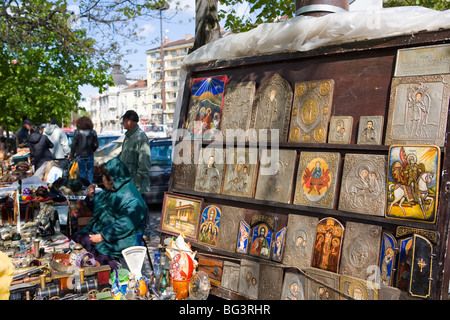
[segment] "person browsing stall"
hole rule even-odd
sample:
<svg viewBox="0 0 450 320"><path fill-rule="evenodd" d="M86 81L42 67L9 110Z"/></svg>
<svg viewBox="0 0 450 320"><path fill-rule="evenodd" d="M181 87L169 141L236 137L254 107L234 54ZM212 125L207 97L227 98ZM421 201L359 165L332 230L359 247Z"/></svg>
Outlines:
<svg viewBox="0 0 450 320"><path fill-rule="evenodd" d="M93 217L86 227L72 235L72 240L82 245L87 251L91 252L96 260L102 265L108 264L113 269L117 269L117 259L121 258L121 251L131 246L136 246L137 234L142 233L145 227L145 220L147 212L147 207L141 195L135 186L131 181L130 174L125 164L116 157L101 165L100 168L105 189L97 194L91 193L90 196L94 204Z"/></svg>
<svg viewBox="0 0 450 320"><path fill-rule="evenodd" d="M79 173L81 178L88 179L91 184L93 183L94 169L94 153L97 149L99 145L97 134L93 127L92 121L89 117L83 116L77 120L76 125L77 129L75 131L71 148L70 155L70 159L77 159L79 169Z"/></svg>
<svg viewBox="0 0 450 320"><path fill-rule="evenodd" d="M36 126L33 126L30 131L30 135L27 140L27 143L30 149L30 155L34 165L36 171L46 162L54 159L52 154L50 150L54 146L47 136L41 134L40 127Z"/></svg>
<svg viewBox="0 0 450 320"><path fill-rule="evenodd" d="M144 131L138 126L139 118L136 112L132 110L128 110L122 117L122 123L125 130L126 128L125 138L122 146L122 150L119 156L120 160L126 165L131 175L132 182L133 182L141 194L150 191L150 178L151 158L149 142L148 138Z"/></svg>
<svg viewBox="0 0 450 320"><path fill-rule="evenodd" d="M45 127L44 131L44 135L46 135L55 146L50 150L52 153L55 159L62 168L67 161L67 156L69 155L70 149L67 136L65 132L60 127L58 123L57 119L52 119L49 124Z"/></svg>
<svg viewBox="0 0 450 320"><path fill-rule="evenodd" d="M32 125L32 123L30 120L26 119L22 121L22 127L18 130L16 135L18 140L18 143L19 147L24 147L29 136Z"/></svg>

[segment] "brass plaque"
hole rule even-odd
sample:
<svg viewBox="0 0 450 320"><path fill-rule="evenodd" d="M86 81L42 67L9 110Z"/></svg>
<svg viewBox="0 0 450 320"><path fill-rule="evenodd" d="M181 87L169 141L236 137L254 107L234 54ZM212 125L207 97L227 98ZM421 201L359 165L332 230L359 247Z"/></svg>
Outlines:
<svg viewBox="0 0 450 320"><path fill-rule="evenodd" d="M299 269L304 269L311 266L312 261L313 249L316 233L316 229L319 219L315 217L302 216L294 214L289 214L288 219L286 242L284 255L283 264L290 266L296 267Z"/></svg>
<svg viewBox="0 0 450 320"><path fill-rule="evenodd" d="M376 145L381 145L382 141L382 137L384 124L384 116L361 116L359 122L358 134L357 139L357 144Z"/></svg>
<svg viewBox="0 0 450 320"><path fill-rule="evenodd" d="M260 278L262 280L259 286L258 299L261 300L281 300L281 294L283 283L283 268L266 264L260 264Z"/></svg>
<svg viewBox="0 0 450 320"><path fill-rule="evenodd" d="M305 270L306 274L306 292L307 300L340 300L339 287L339 281L340 276L336 273L318 269L314 268L308 268Z"/></svg>
<svg viewBox="0 0 450 320"><path fill-rule="evenodd" d="M391 88L388 117L385 141L386 145L400 144L411 145L433 145L444 146L447 121L450 92L450 75L437 75L433 76L425 76L393 78Z"/></svg>
<svg viewBox="0 0 450 320"><path fill-rule="evenodd" d="M266 200L285 203L291 203L294 181L294 172L296 165L297 152L294 150L284 150L280 149L274 150L262 150L260 161L259 172L257 180L257 185L255 195L255 199Z"/></svg>
<svg viewBox="0 0 450 320"><path fill-rule="evenodd" d="M252 116L253 104L255 96L256 86L255 82L250 81L248 82L228 83L225 88L224 102L223 104L221 130L224 141L228 139L234 141L234 137L241 138L241 136L236 136L240 133L246 133L250 127ZM248 137L244 140L247 141Z"/></svg>
<svg viewBox="0 0 450 320"><path fill-rule="evenodd" d="M223 172L225 160L225 152L223 148L217 148L205 147L207 148L202 148L196 170L195 191L205 192L210 193L220 194L222 184Z"/></svg>
<svg viewBox="0 0 450 320"><path fill-rule="evenodd" d="M331 116L332 108L332 102L334 87L334 79L323 80L300 82L295 84L295 89L294 100L292 108L291 119L288 142L307 143L326 143L328 128L328 124Z"/></svg>
<svg viewBox="0 0 450 320"><path fill-rule="evenodd" d="M368 270L369 266L377 266L379 260L382 231L382 227L378 226L351 222L347 222L345 235L342 250L340 270L340 274L365 280L369 277Z"/></svg>
<svg viewBox="0 0 450 320"><path fill-rule="evenodd" d="M258 150L255 148L228 148L226 151L226 164L224 170L224 176L223 181L222 194L253 198L257 176L258 164Z"/></svg>
<svg viewBox="0 0 450 320"><path fill-rule="evenodd" d="M389 148L387 197L385 217L394 219L418 221L428 223L435 223L436 219L438 196L439 192L440 148L436 146L395 145Z"/></svg>
<svg viewBox="0 0 450 320"><path fill-rule="evenodd" d="M443 44L441 45L425 46L403 49L399 49L397 52L397 58L394 76L398 77L403 76L411 76L428 75L450 73L450 44Z"/></svg>
<svg viewBox="0 0 450 320"><path fill-rule="evenodd" d="M337 273L341 255L342 242L344 235L344 227L339 221L333 218L324 218L318 222L316 229L316 238L314 244L312 267L318 268Z"/></svg>
<svg viewBox="0 0 450 320"><path fill-rule="evenodd" d="M339 153L301 152L298 170L294 200L294 204L334 209L336 205L337 196L336 191L337 180L339 176L340 164L341 157Z"/></svg>
<svg viewBox="0 0 450 320"><path fill-rule="evenodd" d="M287 138L289 122L291 111L293 95L292 89L288 81L283 78L278 74L274 74L272 77L265 81L257 91L254 103L254 110L252 124L259 141L263 140L268 141L272 141L272 133L276 136L279 142L286 142ZM265 134L262 130L262 128L268 131Z"/></svg>
<svg viewBox="0 0 450 320"><path fill-rule="evenodd" d="M238 292L239 280L240 268L240 264L231 262L229 261L224 261L224 262L221 285L224 288L231 290L235 292Z"/></svg>
<svg viewBox="0 0 450 320"><path fill-rule="evenodd" d="M306 277L302 274L291 272L286 272L284 278L282 292L281 296L281 300L305 300L306 286Z"/></svg>
<svg viewBox="0 0 450 320"><path fill-rule="evenodd" d="M345 158L340 191L339 206L339 210L371 215L384 216L386 197L386 177L387 157L382 155L354 154L346 154Z"/></svg>
<svg viewBox="0 0 450 320"><path fill-rule="evenodd" d="M260 283L260 276L259 278L260 270L260 263L244 259L242 259L241 262L239 281L238 293L249 298L254 299L258 299L258 295Z"/></svg>
<svg viewBox="0 0 450 320"><path fill-rule="evenodd" d="M353 123L353 116L332 116L330 120L330 126L329 130L328 143L339 144L350 144L352 135Z"/></svg>
<svg viewBox="0 0 450 320"><path fill-rule="evenodd" d="M398 226L396 230L396 237L403 237L409 235L415 234L422 235L435 244L439 243L438 242L438 233L435 231L410 227L402 226Z"/></svg>
<svg viewBox="0 0 450 320"><path fill-rule="evenodd" d="M201 145L191 140L183 140L176 144L173 153L172 169L173 173L172 177L173 181L173 188L180 190L194 190L195 181L196 165L197 164L201 148Z"/></svg>
<svg viewBox="0 0 450 320"><path fill-rule="evenodd" d="M348 276L341 275L340 280L340 291L354 300L378 300L378 288L370 283L371 282L352 277ZM342 295L341 298L343 300L348 300L348 298Z"/></svg>
<svg viewBox="0 0 450 320"><path fill-rule="evenodd" d="M397 241L393 235L387 232L383 232L382 237L382 242L380 254L380 261L379 265L380 269L380 282L382 285L389 286L393 285L393 277L395 269L396 257L396 253L398 250L398 246Z"/></svg>
<svg viewBox="0 0 450 320"><path fill-rule="evenodd" d="M240 221L244 219L244 209L236 207L226 206L222 206L222 216L220 220L220 231L219 235L217 248L227 251L231 252L235 252L237 247L237 235L239 231L239 225Z"/></svg>

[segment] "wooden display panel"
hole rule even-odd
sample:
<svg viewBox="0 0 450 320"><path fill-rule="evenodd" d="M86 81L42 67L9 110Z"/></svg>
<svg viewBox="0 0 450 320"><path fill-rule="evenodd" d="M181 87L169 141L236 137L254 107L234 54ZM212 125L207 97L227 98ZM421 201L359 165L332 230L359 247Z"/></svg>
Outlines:
<svg viewBox="0 0 450 320"><path fill-rule="evenodd" d="M181 128L187 115L191 79L227 75L229 85L253 80L257 90L266 81L276 74L287 80L292 87L299 82L324 79L335 79L332 112L331 116L352 116L353 120L349 144L325 143L304 143L280 142L279 147L286 150L296 150L299 155L303 152L338 152L344 160L347 154L368 154L388 156L390 146L385 144L385 135L388 118L391 87L398 49L450 43L450 29L436 32L421 32L411 36L404 36L357 42L321 48L309 52L285 53L208 62L195 65L189 67L182 105L179 116L180 122L176 127ZM208 203L222 205L266 213L270 212L286 219L290 214L321 219L328 217L338 219L344 226L349 222L380 226L383 232L394 234L398 227L424 230L437 235L437 241L433 244L434 264L429 299L447 299L450 268L448 239L450 190L446 184L450 181L449 148L447 141L443 145L439 147L441 158L439 171L438 204L434 223L396 219L388 219L384 216L363 214L332 208L313 207L250 197L202 192L191 189L178 190L172 181L168 191L201 198ZM383 117L381 141L371 145L357 143L361 117ZM219 255L261 263L267 260L261 258L203 245L193 242L193 247L199 250L211 251ZM246 212L243 220L250 221ZM448 135L449 119L445 128ZM254 147L247 141L246 147ZM210 142L203 142L203 146L207 146ZM401 292L407 294L408 287ZM231 238L238 239L237 234ZM337 189L341 188L338 182Z"/></svg>

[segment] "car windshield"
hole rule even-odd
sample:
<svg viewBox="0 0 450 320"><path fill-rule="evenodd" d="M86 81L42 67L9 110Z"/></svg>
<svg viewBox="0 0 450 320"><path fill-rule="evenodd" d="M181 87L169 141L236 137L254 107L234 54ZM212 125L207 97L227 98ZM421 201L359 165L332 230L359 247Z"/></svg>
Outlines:
<svg viewBox="0 0 450 320"><path fill-rule="evenodd" d="M121 147L122 143L116 142L112 142L106 145L105 145L99 149L96 153L96 154L100 156L105 156L109 154L113 151L120 147Z"/></svg>
<svg viewBox="0 0 450 320"><path fill-rule="evenodd" d="M165 165L171 165L172 147L172 145L155 145L151 146L151 162L152 164Z"/></svg>
<svg viewBox="0 0 450 320"><path fill-rule="evenodd" d="M149 132L163 132L163 127L161 126L152 125L150 126L145 126L144 128L144 132L148 133Z"/></svg>

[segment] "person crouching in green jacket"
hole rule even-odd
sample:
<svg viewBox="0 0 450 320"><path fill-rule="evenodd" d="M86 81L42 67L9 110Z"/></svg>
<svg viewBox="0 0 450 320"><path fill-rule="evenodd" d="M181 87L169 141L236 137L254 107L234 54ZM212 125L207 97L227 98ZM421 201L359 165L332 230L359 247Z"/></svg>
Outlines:
<svg viewBox="0 0 450 320"><path fill-rule="evenodd" d="M136 245L136 235L144 231L147 212L147 207L140 193L131 181L130 173L124 163L117 158L113 158L105 164L100 167L105 188L93 198L94 206L93 217L88 224L81 230L72 235L71 239L76 242L82 245L85 249L93 254L95 259L102 265L109 264L112 270L117 269L117 260L122 257L121 251L131 246Z"/></svg>

